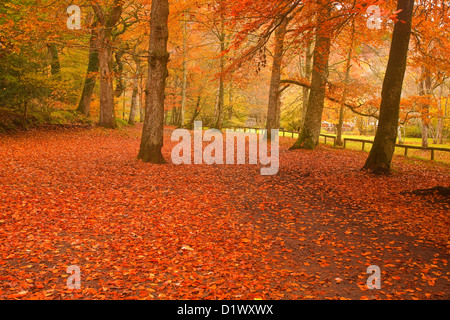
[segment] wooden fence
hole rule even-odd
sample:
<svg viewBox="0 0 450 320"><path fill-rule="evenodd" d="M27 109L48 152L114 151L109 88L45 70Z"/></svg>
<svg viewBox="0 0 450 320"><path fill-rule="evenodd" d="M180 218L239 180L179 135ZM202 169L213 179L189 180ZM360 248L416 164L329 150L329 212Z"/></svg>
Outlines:
<svg viewBox="0 0 450 320"><path fill-rule="evenodd" d="M446 152L450 152L450 148L444 148L430 147L426 148L419 146L408 145L400 144L396 144L395 147L403 148L405 149L404 156L407 157L408 155L408 150L411 149L417 150L430 151L431 153L431 160L435 160L435 152L438 151ZM347 141L358 142L362 143L362 149L364 152L365 148L365 144L373 144L373 141L369 140L360 139L348 138L344 138L344 148L346 148L347 142Z"/></svg>
<svg viewBox="0 0 450 320"><path fill-rule="evenodd" d="M397 144L394 146L405 149L404 154L407 158L409 149L417 150L430 151L431 153L431 160L435 160L435 152L439 151L440 152L450 152L450 148L446 148L430 147L426 148L419 146L407 145L401 144ZM366 144L373 144L373 141L369 140L360 139L352 138L344 138L344 143L343 148L345 149L347 146L347 141L358 142L362 143L362 149L364 152ZM245 132L250 132L255 131L253 132L257 133L266 129L260 128L254 128L234 127L233 130L242 130ZM328 139L333 140L333 146L336 147L337 136L325 134L320 134L321 137L324 137L326 145ZM289 137L293 138L296 133L298 136L298 132L287 131L285 130L280 130L283 137Z"/></svg>

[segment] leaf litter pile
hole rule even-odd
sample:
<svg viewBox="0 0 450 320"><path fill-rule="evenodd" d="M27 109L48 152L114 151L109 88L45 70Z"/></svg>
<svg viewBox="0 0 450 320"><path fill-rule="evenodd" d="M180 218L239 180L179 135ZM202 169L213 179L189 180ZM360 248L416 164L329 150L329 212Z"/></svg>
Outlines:
<svg viewBox="0 0 450 320"><path fill-rule="evenodd" d="M293 140L280 138L280 172L274 176L261 176L258 165L149 165L136 160L141 126L114 131L98 129L40 130L0 139L0 299L448 299L450 291L449 198L436 194L415 195L411 191L449 185L450 173L448 165L395 157L393 176L379 177L360 171L368 153L320 147L314 151L287 151ZM369 276L366 272L369 265L378 265L381 271L381 290L368 290L366 283ZM72 265L80 266L82 289L68 290L66 269ZM171 130L166 130L164 156L170 163L170 152L175 143L170 141Z"/></svg>

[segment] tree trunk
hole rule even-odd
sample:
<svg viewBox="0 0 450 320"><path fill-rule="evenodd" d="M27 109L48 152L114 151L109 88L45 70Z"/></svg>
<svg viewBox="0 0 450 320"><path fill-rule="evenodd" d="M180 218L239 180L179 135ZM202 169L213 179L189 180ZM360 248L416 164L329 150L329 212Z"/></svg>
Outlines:
<svg viewBox="0 0 450 320"><path fill-rule="evenodd" d="M429 112L430 107L428 103L424 103L421 107L422 107L422 147L428 148L429 126L430 125ZM419 94L424 97L432 95L432 83L431 76L429 72L424 65L422 68L422 74L421 79L419 85Z"/></svg>
<svg viewBox="0 0 450 320"><path fill-rule="evenodd" d="M141 69L141 62L140 58L138 54L133 55L133 59L135 63L136 70L134 75L133 84L133 89L131 103L129 121L127 122L131 125L135 125L135 120L138 107L139 98L139 89Z"/></svg>
<svg viewBox="0 0 450 320"><path fill-rule="evenodd" d="M60 76L60 72L61 66L60 68L60 63L57 45L55 43L47 44L49 52L51 61L51 75L54 76Z"/></svg>
<svg viewBox="0 0 450 320"><path fill-rule="evenodd" d="M311 64L313 55L312 54L312 41L308 41L307 48L306 46L305 61L305 67L303 73L303 75L309 82L311 78ZM302 98L302 110L301 117L300 128L302 128L305 120L307 107L309 98L309 95L310 89L306 87L303 87Z"/></svg>
<svg viewBox="0 0 450 320"><path fill-rule="evenodd" d="M440 87L440 93L438 105L438 120L436 134L436 140L435 144L443 144L443 138L444 120L444 116L442 108L443 90L444 83L442 83Z"/></svg>
<svg viewBox="0 0 450 320"><path fill-rule="evenodd" d="M270 135L272 129L279 129L280 124L279 121L280 93L280 86L281 76L282 62L284 51L284 40L289 20L285 17L281 22L275 32L275 49L273 57L273 62L271 80L269 92L269 96L266 127L267 131L267 139L271 139L271 133Z"/></svg>
<svg viewBox="0 0 450 320"><path fill-rule="evenodd" d="M183 71L182 88L182 95L180 115L178 126L182 128L185 126L185 111L186 107L187 87L188 76L187 63L187 21L188 17L186 12L184 13L183 30L183 58L182 67Z"/></svg>
<svg viewBox="0 0 450 320"><path fill-rule="evenodd" d="M116 80L115 96L118 98L122 95L126 88L123 71L124 71L124 64L122 60L124 53L123 51L118 51L114 53L115 61L115 68L114 68Z"/></svg>
<svg viewBox="0 0 450 320"><path fill-rule="evenodd" d="M402 126L399 126L398 129L398 144L404 144L404 141L402 131Z"/></svg>
<svg viewBox="0 0 450 320"><path fill-rule="evenodd" d="M131 103L129 119L128 123L131 125L134 125L137 111L138 97L138 84L135 84L133 89Z"/></svg>
<svg viewBox="0 0 450 320"><path fill-rule="evenodd" d="M100 79L100 115L99 126L106 128L115 128L117 127L115 115L114 100L114 94L113 81L114 77L113 66L113 50L111 44L111 31L105 28L102 28L99 33L100 46L98 55L99 59Z"/></svg>
<svg viewBox="0 0 450 320"><path fill-rule="evenodd" d="M164 117L164 107L166 80L168 75L167 65L169 60L169 54L167 51L167 45L169 33L168 27L169 5L168 0L153 0L151 8L149 47L148 72L147 88L146 111L142 138L138 158L146 162L160 164L165 162L161 152L163 145Z"/></svg>
<svg viewBox="0 0 450 320"><path fill-rule="evenodd" d="M353 50L354 37L355 31L355 23L353 18L352 23L351 39L347 58L346 65L345 74L344 87L342 99L339 111L339 117L337 129L337 133L336 146L343 146L342 134L342 130L344 121L344 117L345 105L347 96L348 84L350 76L351 62Z"/></svg>
<svg viewBox="0 0 450 320"><path fill-rule="evenodd" d="M114 93L113 82L114 78L113 65L113 54L112 31L114 27L120 19L122 11L122 7L121 0L114 0L110 7L103 9L102 6L97 3L93 3L92 6L98 22L101 27L99 31L99 47L98 54L100 77L100 115L99 126L107 128L115 128L117 127L115 115L114 102Z"/></svg>
<svg viewBox="0 0 450 320"><path fill-rule="evenodd" d="M319 142L319 137L321 128L323 108L324 106L326 85L328 76L328 63L330 54L331 40L331 33L330 26L325 23L330 17L332 8L330 2L327 7L319 13L317 25L315 48L313 54L313 62L311 87L305 119L299 138L290 149L315 149Z"/></svg>
<svg viewBox="0 0 450 320"><path fill-rule="evenodd" d="M214 127L219 130L222 130L224 114L224 77L225 57L224 55L226 47L225 43L226 39L225 28L225 18L222 14L221 25L221 29L219 37L221 54L220 59L220 66L219 85L217 99L218 97L217 104L217 116ZM223 3L223 0L221 0L221 7ZM222 11L223 13L223 8Z"/></svg>
<svg viewBox="0 0 450 320"><path fill-rule="evenodd" d="M90 116L90 106L97 78L97 74L99 70L98 49L98 33L96 29L96 23L94 23L91 28L90 44L89 49L89 58L87 71L84 84L83 90L77 110L78 111L86 116Z"/></svg>
<svg viewBox="0 0 450 320"><path fill-rule="evenodd" d="M414 4L414 0L398 0L398 10L401 10L398 17L399 21L395 24L389 58L383 85L378 128L371 151L368 158L363 168L371 171L376 174L389 174L396 143L400 104L402 89L407 62L407 56L411 32L412 16Z"/></svg>
<svg viewBox="0 0 450 320"><path fill-rule="evenodd" d="M200 109L201 96L199 93L197 100L195 111L193 116L190 122L189 127L189 128L193 128L194 127L194 123L197 117L200 113L201 107Z"/></svg>
<svg viewBox="0 0 450 320"><path fill-rule="evenodd" d="M231 78L230 82L228 98L228 111L227 120L230 121L231 121L233 114L233 102L234 98L233 93L233 82Z"/></svg>

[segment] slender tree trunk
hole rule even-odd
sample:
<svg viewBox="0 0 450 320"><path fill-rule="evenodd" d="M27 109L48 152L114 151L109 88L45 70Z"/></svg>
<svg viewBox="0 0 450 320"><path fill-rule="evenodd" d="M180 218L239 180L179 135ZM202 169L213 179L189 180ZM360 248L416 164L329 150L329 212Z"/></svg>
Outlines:
<svg viewBox="0 0 450 320"><path fill-rule="evenodd" d="M169 5L168 0L153 0L151 10L149 48L147 92L146 107L146 112L140 150L138 158L146 162L161 164L166 162L162 155L164 123L164 106L166 82L168 74L167 66L169 59L169 54L167 51L167 45L169 33L168 27Z"/></svg>
<svg viewBox="0 0 450 320"><path fill-rule="evenodd" d="M141 63L139 55L135 54L133 57L133 59L135 63L136 71L134 75L133 84L133 89L131 103L129 121L127 122L131 125L135 125L136 114L138 109L139 95L140 74L141 72Z"/></svg>
<svg viewBox="0 0 450 320"><path fill-rule="evenodd" d="M230 121L232 119L233 111L233 102L234 98L233 91L233 82L231 78L230 81L229 90L228 99L228 112L227 119Z"/></svg>
<svg viewBox="0 0 450 320"><path fill-rule="evenodd" d="M308 43L306 47L305 58L305 67L303 73L304 77L309 81L311 80L311 71L312 73L311 67L313 55L312 54L312 41L308 41ZM303 127L306 115L310 89L306 87L303 87L302 96L302 111L301 116L300 129Z"/></svg>
<svg viewBox="0 0 450 320"><path fill-rule="evenodd" d="M61 66L60 68L60 63L57 45L55 43L51 43L47 45L49 51L51 63L51 75L54 76L60 76L60 72Z"/></svg>
<svg viewBox="0 0 450 320"><path fill-rule="evenodd" d="M337 129L337 135L336 146L342 146L343 144L342 135L342 131L344 120L345 105L347 96L347 87L349 82L351 65L351 61L353 52L353 48L355 29L355 24L353 19L352 22L352 28L351 39L347 59L346 64L344 84L344 89L341 103L339 111L339 117Z"/></svg>
<svg viewBox="0 0 450 320"><path fill-rule="evenodd" d="M428 103L424 103L421 107L422 107L422 147L428 148L429 127L430 123L429 112L430 107ZM432 86L431 80L431 76L429 72L424 65L422 68L422 73L421 80L419 84L419 94L423 97L427 95L431 97L432 93L431 85Z"/></svg>
<svg viewBox="0 0 450 320"><path fill-rule="evenodd" d="M187 30L187 14L185 11L184 15L183 28L183 58L182 67L183 71L182 88L182 94L180 119L179 120L178 126L182 128L185 124L185 111L186 107L187 89L188 74L187 65L187 35L188 37Z"/></svg>
<svg viewBox="0 0 450 320"><path fill-rule="evenodd" d="M194 124L195 121L197 117L200 113L200 108L201 96L199 93L197 100L195 111L193 116L188 127L193 128Z"/></svg>
<svg viewBox="0 0 450 320"><path fill-rule="evenodd" d="M143 104L144 98L144 94L143 81L143 77L141 73L139 83L140 92L139 97L139 116L140 114L139 122L142 123L144 122L144 102Z"/></svg>
<svg viewBox="0 0 450 320"><path fill-rule="evenodd" d="M443 85L443 82L440 87L439 101L438 104L438 120L436 134L436 139L435 144L442 144L443 142L443 133L444 123L442 106L442 102L443 96L442 97L444 83Z"/></svg>
<svg viewBox="0 0 450 320"><path fill-rule="evenodd" d="M225 58L224 54L226 47L225 40L226 42L225 25L224 15L222 15L221 24L221 29L219 37L221 54L220 59L220 71L219 82L217 108L217 116L214 127L217 129L222 130L224 114L224 78ZM224 0L221 0L221 7L222 5Z"/></svg>
<svg viewBox="0 0 450 320"><path fill-rule="evenodd" d="M398 129L398 142L399 144L403 144L404 142L402 132L402 126L399 126Z"/></svg>
<svg viewBox="0 0 450 320"><path fill-rule="evenodd" d="M138 87L138 83L136 80L134 85L132 95L130 111L129 119L128 123L131 125L134 125L136 117L138 100L138 94L139 90Z"/></svg>
<svg viewBox="0 0 450 320"><path fill-rule="evenodd" d="M414 0L398 0L398 4L397 9L401 11L398 17L399 21L395 24L389 58L382 90L382 98L380 108L380 112L379 123L373 145L368 158L363 168L371 171L376 174L389 174L397 137L401 94L407 62L407 56L410 39Z"/></svg>
<svg viewBox="0 0 450 320"><path fill-rule="evenodd" d="M123 71L124 71L124 65L122 57L123 57L124 53L123 51L118 51L114 53L115 61L115 69L114 67L116 82L115 95L118 99L121 96L126 89Z"/></svg>
<svg viewBox="0 0 450 320"><path fill-rule="evenodd" d="M289 20L285 17L281 22L275 32L275 49L273 57L273 62L271 80L269 92L269 97L267 113L267 121L266 125L267 133L267 139L271 139L271 133L270 135L272 129L279 129L280 124L279 122L280 94L280 86L281 76L282 62L284 51L284 41Z"/></svg>
<svg viewBox="0 0 450 320"><path fill-rule="evenodd" d="M92 24L91 32L89 50L89 58L87 71L84 84L83 90L77 110L78 111L86 116L90 116L90 106L97 78L97 74L99 70L98 49L98 33L96 29L96 23Z"/></svg>
<svg viewBox="0 0 450 320"><path fill-rule="evenodd" d="M331 37L332 33L329 25L325 23L331 15L332 6L328 2L328 6L322 10L319 14L314 52L311 86L305 120L299 138L296 142L290 149L315 149L319 142L319 138L321 127L323 110L325 98L325 93L328 75L328 65L331 43Z"/></svg>

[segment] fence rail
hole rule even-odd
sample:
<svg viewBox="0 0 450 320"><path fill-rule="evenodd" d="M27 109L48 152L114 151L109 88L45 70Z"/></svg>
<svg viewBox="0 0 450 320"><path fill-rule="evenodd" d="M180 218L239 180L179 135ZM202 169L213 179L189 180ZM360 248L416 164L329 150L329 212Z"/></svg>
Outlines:
<svg viewBox="0 0 450 320"><path fill-rule="evenodd" d="M408 155L408 150L410 149L426 151L430 151L431 153L431 160L433 161L435 158L435 153L436 151L445 152L450 152L450 149L448 148L429 147L427 148L419 146L408 145L400 144L396 144L395 147L402 148L406 149L405 150L404 155L406 158ZM365 148L365 143L371 144L373 144L373 141L369 140L360 139L348 138L344 138L344 148L346 148L347 142L348 141L357 142L361 142L362 144L362 149L364 152Z"/></svg>
<svg viewBox="0 0 450 320"><path fill-rule="evenodd" d="M435 160L435 151L444 152L450 152L450 148L446 148L430 147L426 148L418 146L399 144L394 145L399 148L405 148L404 155L407 158L409 149L417 150L430 151L431 153L431 160ZM366 144L373 144L373 141L369 140L352 138L344 138L343 141L344 141L343 148L345 149L347 146L347 141L354 142L358 142L362 143L362 149L364 152ZM257 133L266 129L260 128L234 127L232 128L235 130L242 130L245 132L252 132L252 130ZM333 135L324 134L320 134L320 136L325 138L325 145L330 138L333 142L333 146L336 147L337 137ZM294 138L294 135L299 133L297 132L288 131L284 130L280 130L283 137L289 137Z"/></svg>

